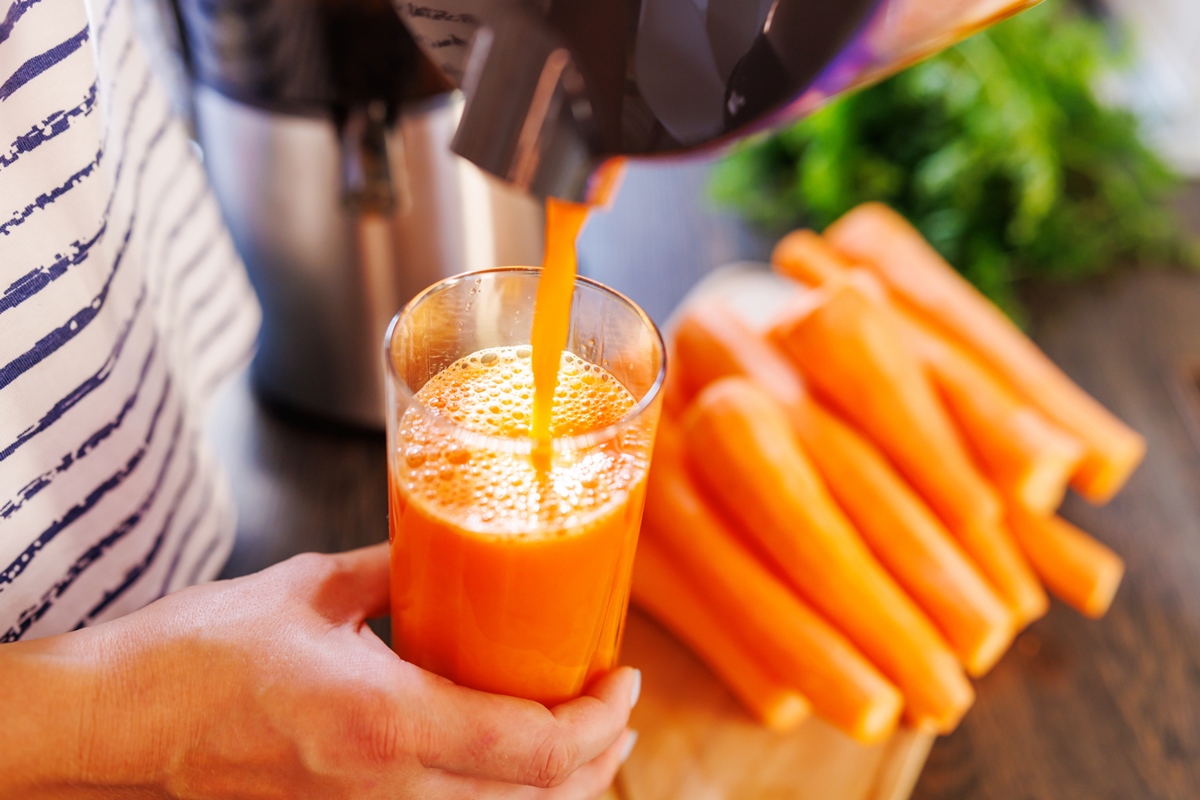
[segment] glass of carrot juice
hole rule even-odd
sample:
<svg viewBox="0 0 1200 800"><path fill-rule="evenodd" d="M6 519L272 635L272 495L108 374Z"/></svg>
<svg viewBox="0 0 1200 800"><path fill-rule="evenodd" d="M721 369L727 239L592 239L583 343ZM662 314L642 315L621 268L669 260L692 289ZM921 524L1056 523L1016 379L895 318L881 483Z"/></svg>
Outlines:
<svg viewBox="0 0 1200 800"><path fill-rule="evenodd" d="M468 687L527 698L550 705L578 696L592 678L614 667L619 654L652 445L660 411L665 361L662 340L650 318L630 300L594 281L576 277L566 349L562 353L548 440L530 438L533 399L531 324L540 271L532 268L502 268L448 278L421 293L393 320L386 337L393 648L406 660Z"/></svg>

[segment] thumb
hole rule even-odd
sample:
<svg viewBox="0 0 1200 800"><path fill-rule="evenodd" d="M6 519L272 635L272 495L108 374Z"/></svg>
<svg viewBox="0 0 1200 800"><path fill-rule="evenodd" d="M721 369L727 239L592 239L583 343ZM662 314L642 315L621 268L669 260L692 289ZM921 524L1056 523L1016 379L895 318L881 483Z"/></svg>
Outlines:
<svg viewBox="0 0 1200 800"><path fill-rule="evenodd" d="M390 611L389 544L385 542L376 545L330 555L332 567L321 592L325 607L332 616L353 622L361 622L367 619L386 616Z"/></svg>

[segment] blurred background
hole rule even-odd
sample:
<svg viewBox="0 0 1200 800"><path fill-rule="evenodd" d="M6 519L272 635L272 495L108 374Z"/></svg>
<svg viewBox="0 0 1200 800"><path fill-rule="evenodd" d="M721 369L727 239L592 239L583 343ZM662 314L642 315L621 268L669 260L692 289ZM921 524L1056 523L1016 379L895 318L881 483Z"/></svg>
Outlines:
<svg viewBox="0 0 1200 800"><path fill-rule="evenodd" d="M720 263L765 257L777 235L797 225L822 226L863 200L885 200L910 218L948 259L1020 322L1027 322L1019 290L1037 282L1065 283L1146 262L1195 265L1199 259L1194 239L1184 235L1174 211L1200 176L1200 7L1191 0L1046 0L1039 6L985 31L882 83L851 95L780 131L741 144L728 154L633 162L613 209L592 219L580 244L582 271L633 295L660 323L698 277ZM349 52L343 43L316 42L322 21L281 14L270 0L206 3L189 0L137 0L141 30L180 110L192 122L200 143L227 125L263 159L261 131L237 129L242 121L210 108L219 93L234 97L247 85L271 97L248 102L277 111L282 96L288 113L311 114L288 96L329 91L313 84L325 52ZM465 259L533 259L539 246L535 211L507 198L487 201L510 230ZM228 216L238 201L225 189L229 143L218 135L210 148L221 151L210 169ZM242 232L233 218L234 232L254 273L258 231ZM422 159L445 148L452 126L417 143ZM393 16L386 3L363 2L365 25ZM406 100L445 89L420 75L417 89L405 87ZM295 182L315 186L329 178L305 173ZM238 63L256 49L266 53L262 63ZM496 219L477 212L481 226L496 228ZM399 59L375 67L413 69ZM463 260L443 247L435 257ZM473 185L464 203L484 191ZM479 242L456 229L476 251ZM481 183L470 172L458 182ZM289 133L271 140L286 145Z"/></svg>

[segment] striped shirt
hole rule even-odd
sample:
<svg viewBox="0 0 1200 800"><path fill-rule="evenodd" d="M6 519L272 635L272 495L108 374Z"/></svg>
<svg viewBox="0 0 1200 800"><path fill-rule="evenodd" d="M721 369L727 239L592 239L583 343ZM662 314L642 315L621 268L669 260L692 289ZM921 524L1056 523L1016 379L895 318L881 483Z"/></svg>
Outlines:
<svg viewBox="0 0 1200 800"><path fill-rule="evenodd" d="M215 576L230 550L234 530L231 498L202 434L206 402L221 379L246 362L257 331L260 312L184 127L174 117L135 34L129 0L0 0L0 643L76 629L128 613L176 588Z"/></svg>

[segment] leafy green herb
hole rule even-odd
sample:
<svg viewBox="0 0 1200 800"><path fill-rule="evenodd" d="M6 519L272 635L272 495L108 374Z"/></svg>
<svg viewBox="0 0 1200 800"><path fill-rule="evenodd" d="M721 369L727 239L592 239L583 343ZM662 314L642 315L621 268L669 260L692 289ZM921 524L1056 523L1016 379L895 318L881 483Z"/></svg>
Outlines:
<svg viewBox="0 0 1200 800"><path fill-rule="evenodd" d="M1115 68L1120 61L1105 25L1051 0L870 88L841 99L777 134L743 144L716 166L711 187L715 199L763 226L779 231L802 222L821 228L862 201L884 200L910 219L945 257L1009 313L1021 314L1014 285L1025 277L1071 279L1102 273L1132 259L1197 264L1198 252L1164 204L1181 181L1143 143L1132 115L1099 102L1093 89L1100 77Z"/></svg>

